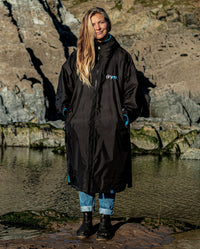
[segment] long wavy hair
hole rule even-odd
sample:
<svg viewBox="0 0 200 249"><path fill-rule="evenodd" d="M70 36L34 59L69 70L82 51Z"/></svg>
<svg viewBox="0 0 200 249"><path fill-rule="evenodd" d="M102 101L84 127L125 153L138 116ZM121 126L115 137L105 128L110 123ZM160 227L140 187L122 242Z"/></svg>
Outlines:
<svg viewBox="0 0 200 249"><path fill-rule="evenodd" d="M95 63L95 51L94 40L95 38L94 29L91 22L91 17L98 13L102 14L105 18L105 20L108 24L108 33L111 29L111 23L109 18L107 14L104 9L97 7L91 9L87 12L83 18L81 25L80 32L77 44L77 61L76 63L77 73L81 81L88 86L91 86L91 72L94 67Z"/></svg>

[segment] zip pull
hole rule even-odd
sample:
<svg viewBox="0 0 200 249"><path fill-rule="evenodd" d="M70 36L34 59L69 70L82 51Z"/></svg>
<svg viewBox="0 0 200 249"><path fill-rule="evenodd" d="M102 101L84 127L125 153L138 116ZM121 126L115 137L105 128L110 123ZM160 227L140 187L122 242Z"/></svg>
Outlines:
<svg viewBox="0 0 200 249"><path fill-rule="evenodd" d="M96 89L98 85L98 81L99 69L97 69L96 74L95 85L95 89Z"/></svg>
<svg viewBox="0 0 200 249"><path fill-rule="evenodd" d="M97 59L99 62L100 56L100 54L98 53ZM98 51L102 50L101 49L100 45L99 47L98 45Z"/></svg>
<svg viewBox="0 0 200 249"><path fill-rule="evenodd" d="M98 83L96 78L95 83L95 90L97 87L97 83Z"/></svg>

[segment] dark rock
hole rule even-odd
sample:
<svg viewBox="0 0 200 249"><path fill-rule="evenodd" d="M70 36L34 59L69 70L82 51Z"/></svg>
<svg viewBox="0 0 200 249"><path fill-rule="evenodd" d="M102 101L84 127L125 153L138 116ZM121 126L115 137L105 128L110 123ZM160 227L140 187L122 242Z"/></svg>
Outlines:
<svg viewBox="0 0 200 249"><path fill-rule="evenodd" d="M200 114L200 106L193 101L189 98L184 95L181 95L176 93L171 89L163 89L161 88L159 89L156 88L151 91L150 95L151 99L150 107L151 111L151 116L158 117L162 118L167 121L173 121L182 124L186 124L191 125L195 123L199 120Z"/></svg>

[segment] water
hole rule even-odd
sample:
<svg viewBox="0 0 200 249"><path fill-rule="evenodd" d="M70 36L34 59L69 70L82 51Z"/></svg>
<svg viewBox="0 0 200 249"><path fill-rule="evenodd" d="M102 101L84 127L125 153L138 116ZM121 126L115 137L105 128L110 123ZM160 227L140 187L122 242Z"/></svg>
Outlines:
<svg viewBox="0 0 200 249"><path fill-rule="evenodd" d="M132 158L133 172L133 187L117 195L114 212L116 217L128 216L133 217L145 217L143 216L168 218L188 222L194 225L200 225L200 161L190 160L182 161L175 158L177 157L164 157L148 155L146 156L136 156ZM8 148L0 151L0 215L13 211L54 209L60 212L64 212L71 216L80 216L78 195L76 190L66 184L67 180L66 164L66 160L65 156L54 154L49 148L41 151L25 148ZM98 211L98 201L96 204L96 215Z"/></svg>
<svg viewBox="0 0 200 249"><path fill-rule="evenodd" d="M2 240L19 239L31 239L40 235L41 235L41 231L30 229L24 229L12 227L0 227L0 241Z"/></svg>

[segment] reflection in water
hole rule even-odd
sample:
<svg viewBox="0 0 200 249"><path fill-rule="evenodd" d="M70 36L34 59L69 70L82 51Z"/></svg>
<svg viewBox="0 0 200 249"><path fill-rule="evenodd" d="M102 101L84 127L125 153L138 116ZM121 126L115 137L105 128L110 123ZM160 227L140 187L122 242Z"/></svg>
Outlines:
<svg viewBox="0 0 200 249"><path fill-rule="evenodd" d="M115 216L122 216L141 217L145 216L171 218L189 222L196 225L200 225L200 166L198 161L184 161L178 160L174 157L162 157L149 155L147 156L137 156L132 159L133 165L133 188L129 189L117 195L115 207ZM41 151L25 148L8 148L0 151L0 215L13 211L32 210L39 210L51 208L61 212L65 212L72 216L80 216L79 203L77 191L66 184L67 175L66 168L66 160L65 156L57 155L53 153L49 148ZM98 211L98 203L97 203L96 212Z"/></svg>
<svg viewBox="0 0 200 249"><path fill-rule="evenodd" d="M164 157L147 155L149 156L138 156L133 159L133 188L127 191L127 195L126 196L119 194L122 196L123 202L127 203L127 215L139 217L147 216L152 217L162 217L181 220L197 225L200 225L200 166L198 161L192 160L183 161L181 160L177 160L176 157Z"/></svg>
<svg viewBox="0 0 200 249"><path fill-rule="evenodd" d="M2 240L19 239L28 239L32 238L37 237L43 232L36 230L24 229L18 228L8 227L10 228L4 226L1 230L0 228L0 241ZM23 247L18 247L21 248Z"/></svg>
<svg viewBox="0 0 200 249"><path fill-rule="evenodd" d="M77 214L79 211L79 203L76 191L66 184L66 158L63 156L54 154L49 148L41 151L25 148L8 148L1 151L0 158L0 215L11 211L34 210L40 210L50 208L66 212L73 215Z"/></svg>

